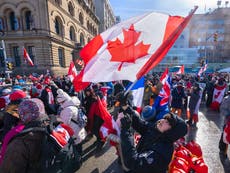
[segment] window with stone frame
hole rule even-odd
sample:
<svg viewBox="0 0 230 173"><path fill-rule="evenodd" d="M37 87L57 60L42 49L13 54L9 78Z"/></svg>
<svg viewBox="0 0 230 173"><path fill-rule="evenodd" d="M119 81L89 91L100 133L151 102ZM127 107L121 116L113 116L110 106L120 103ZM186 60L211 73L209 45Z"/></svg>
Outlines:
<svg viewBox="0 0 230 173"><path fill-rule="evenodd" d="M19 46L13 46L12 49L13 53L12 51L13 55L13 57L15 61L15 65L16 67L20 67L21 65L21 59L19 53Z"/></svg>
<svg viewBox="0 0 230 173"><path fill-rule="evenodd" d="M0 31L4 31L4 27L3 18L0 18Z"/></svg>
<svg viewBox="0 0 230 173"><path fill-rule="evenodd" d="M19 28L19 23L17 18L14 12L13 11L9 13L9 20L10 24L9 22L10 26L10 29L14 31L18 30Z"/></svg>
<svg viewBox="0 0 230 173"><path fill-rule="evenodd" d="M76 40L75 35L75 30L73 26L71 26L69 32L70 36L69 34L70 38L70 40L75 41Z"/></svg>
<svg viewBox="0 0 230 173"><path fill-rule="evenodd" d="M69 2L68 5L68 12L72 15L70 16L75 16L74 12L74 8L71 2Z"/></svg>
<svg viewBox="0 0 230 173"><path fill-rule="evenodd" d="M64 49L62 48L58 48L58 54L59 64L61 67L65 67L65 62L64 53Z"/></svg>
<svg viewBox="0 0 230 173"><path fill-rule="evenodd" d="M31 11L30 10L26 10L28 11L25 11L24 16L25 28L26 30L30 30L33 29L33 21L34 23L33 18Z"/></svg>
<svg viewBox="0 0 230 173"><path fill-rule="evenodd" d="M81 32L80 37L80 45L83 46L85 45L85 41L84 36Z"/></svg>
<svg viewBox="0 0 230 173"><path fill-rule="evenodd" d="M55 20L55 31L57 35L63 36L63 29L62 26L63 28L62 24L61 19L58 17L56 17Z"/></svg>
<svg viewBox="0 0 230 173"><path fill-rule="evenodd" d="M82 26L83 24L84 26L84 21L82 13L80 12L79 16L79 20Z"/></svg>

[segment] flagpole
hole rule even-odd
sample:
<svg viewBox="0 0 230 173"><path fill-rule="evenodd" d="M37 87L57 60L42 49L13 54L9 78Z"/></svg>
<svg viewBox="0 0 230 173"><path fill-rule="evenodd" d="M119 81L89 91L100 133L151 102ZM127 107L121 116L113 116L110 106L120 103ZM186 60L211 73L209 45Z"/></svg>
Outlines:
<svg viewBox="0 0 230 173"><path fill-rule="evenodd" d="M139 80L136 79L129 87L125 92L124 95L126 95L132 88L137 82Z"/></svg>

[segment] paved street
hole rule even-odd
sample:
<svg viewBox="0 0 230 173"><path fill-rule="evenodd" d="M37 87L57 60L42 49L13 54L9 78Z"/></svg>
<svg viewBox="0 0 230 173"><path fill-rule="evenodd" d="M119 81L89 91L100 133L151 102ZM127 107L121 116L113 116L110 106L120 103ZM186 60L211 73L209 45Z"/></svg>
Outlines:
<svg viewBox="0 0 230 173"><path fill-rule="evenodd" d="M223 123L223 117L217 112L212 111L208 109L202 105L200 110L199 115L198 129L189 129L188 136L187 134L186 139L195 139L201 146L203 152L203 156L206 164L207 164L209 169L209 173L230 173L230 161L226 160L222 163L220 160L219 153L218 144L220 136ZM76 171L79 173L120 173L122 172L117 162L117 158L115 149L106 145L101 152L96 152L93 143L95 140L94 138L87 142L84 146L85 155L84 156L84 162L80 170ZM228 156L230 156L230 152L228 152Z"/></svg>

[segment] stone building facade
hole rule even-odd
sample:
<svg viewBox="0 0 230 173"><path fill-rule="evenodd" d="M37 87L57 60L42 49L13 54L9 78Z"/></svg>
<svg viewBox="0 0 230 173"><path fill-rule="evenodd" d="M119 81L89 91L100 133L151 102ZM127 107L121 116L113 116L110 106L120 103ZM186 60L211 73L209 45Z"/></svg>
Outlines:
<svg viewBox="0 0 230 173"><path fill-rule="evenodd" d="M99 31L100 33L104 31L109 28L115 24L116 24L116 18L114 14L111 6L109 0L94 0L94 2L96 10L96 14L99 18L100 20Z"/></svg>
<svg viewBox="0 0 230 173"><path fill-rule="evenodd" d="M78 58L75 52L79 51L78 49L90 41L93 37L99 33L99 20L95 13L95 6L92 0L17 0L19 1L11 0L0 0L0 40L4 40L6 49L7 61L12 62L14 66L13 73L16 74L28 74L32 72L44 73L48 70L53 74L59 75L66 74L71 60ZM23 58L23 47L25 47L35 65L32 67L25 62ZM3 71L4 67L4 59L2 53L0 55L0 70Z"/></svg>
<svg viewBox="0 0 230 173"><path fill-rule="evenodd" d="M213 66L222 66L226 65L230 63L230 8L228 7L219 8L221 7L218 8L212 11L210 11L204 14L195 14L192 19L189 26L190 30L190 47L197 48L199 52L199 55L201 59L205 58L207 59L209 64L213 64Z"/></svg>

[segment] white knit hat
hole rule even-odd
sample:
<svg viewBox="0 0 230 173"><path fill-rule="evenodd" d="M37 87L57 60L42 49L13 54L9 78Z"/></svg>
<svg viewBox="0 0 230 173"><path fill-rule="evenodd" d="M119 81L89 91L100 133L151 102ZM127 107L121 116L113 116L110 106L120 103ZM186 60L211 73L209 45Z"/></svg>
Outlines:
<svg viewBox="0 0 230 173"><path fill-rule="evenodd" d="M11 93L11 89L7 88L6 88L2 90L2 95L9 95Z"/></svg>
<svg viewBox="0 0 230 173"><path fill-rule="evenodd" d="M68 100L71 100L71 97L65 92L61 89L58 89L57 92L58 96L57 94L57 98L56 98L58 103L62 103Z"/></svg>

